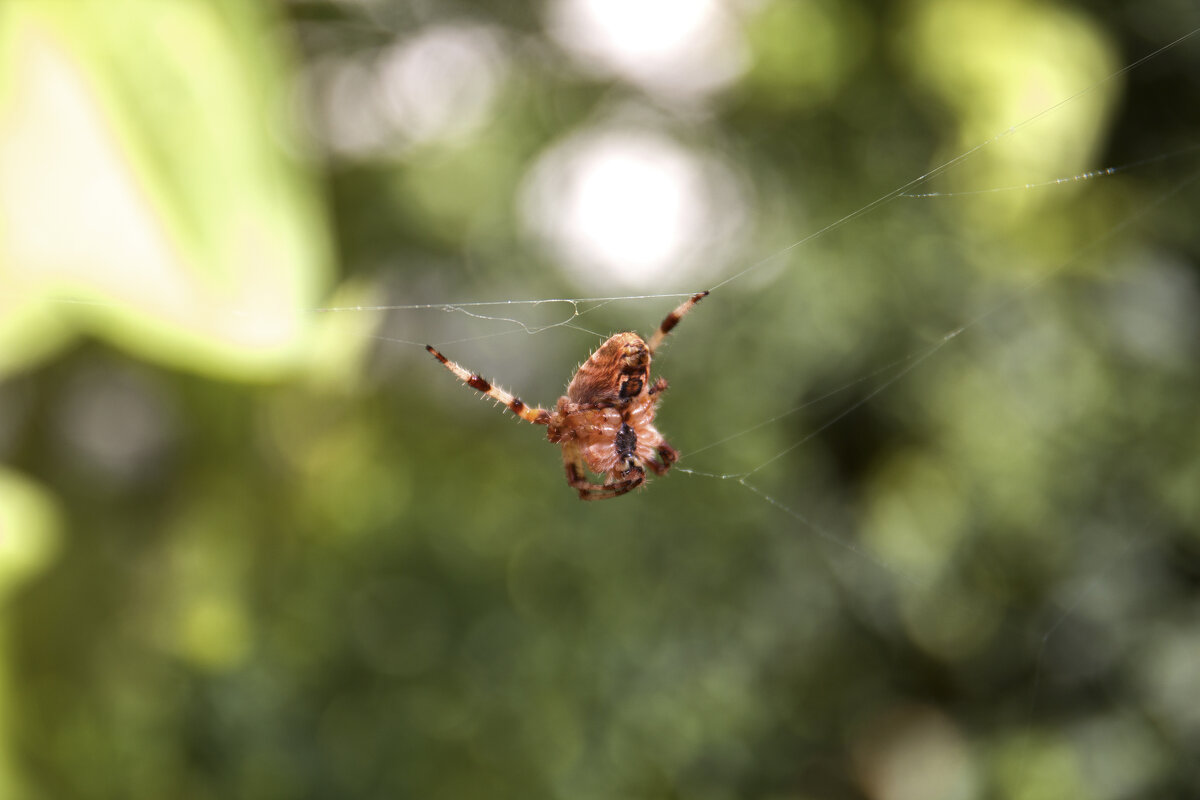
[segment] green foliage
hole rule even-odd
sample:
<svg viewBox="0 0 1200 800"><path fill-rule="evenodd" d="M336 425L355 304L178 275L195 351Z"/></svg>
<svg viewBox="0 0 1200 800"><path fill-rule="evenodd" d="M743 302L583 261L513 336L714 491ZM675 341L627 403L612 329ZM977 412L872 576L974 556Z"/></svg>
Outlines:
<svg viewBox="0 0 1200 800"><path fill-rule="evenodd" d="M862 2L728 4L723 12L738 44L736 79L700 98L672 96L632 67L571 60L552 8L473 3L14 0L0 13L0 460L0 798L759 798L1190 797L1196 775L1200 466L1195 149L1194 42L1105 81L1124 62L1188 31L1170 3L1144 3L1135 28L1121 7L925 1L880 9ZM530 306L505 300L589 296L524 227L541 156L591 131L625 127L676 141L718 176L716 242L694 233L706 252L627 295L717 288L679 327L653 365L672 384L657 422L685 460L645 489L609 502L579 503L544 432L480 402L424 353L426 340L534 404L550 405L601 333L652 329L677 299L652 296ZM871 202L983 141L961 166L907 191L960 194ZM1162 158L1106 178L1033 189L968 194ZM448 61L414 72L429 35ZM495 92L475 105L470 78L484 68ZM793 246L844 215L869 211Z"/></svg>

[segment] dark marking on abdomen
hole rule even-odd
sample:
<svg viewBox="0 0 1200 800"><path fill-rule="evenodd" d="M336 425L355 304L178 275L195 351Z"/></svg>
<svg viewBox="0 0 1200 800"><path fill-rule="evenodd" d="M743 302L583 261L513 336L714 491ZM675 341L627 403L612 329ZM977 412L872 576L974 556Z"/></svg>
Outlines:
<svg viewBox="0 0 1200 800"><path fill-rule="evenodd" d="M644 385L644 378L640 375L635 375L630 377L621 384L619 391L619 396L624 399L633 398L641 392Z"/></svg>
<svg viewBox="0 0 1200 800"><path fill-rule="evenodd" d="M623 460L628 459L633 457L637 443L637 439L636 432L626 423L623 422L615 437L615 445L617 456Z"/></svg>

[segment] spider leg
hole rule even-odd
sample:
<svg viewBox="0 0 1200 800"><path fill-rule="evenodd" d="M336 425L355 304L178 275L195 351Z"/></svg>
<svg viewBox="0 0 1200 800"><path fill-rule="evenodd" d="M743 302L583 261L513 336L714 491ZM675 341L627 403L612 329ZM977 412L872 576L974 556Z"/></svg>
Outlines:
<svg viewBox="0 0 1200 800"><path fill-rule="evenodd" d="M668 388L668 383L665 378L659 377L649 389L647 394L655 395L664 391Z"/></svg>
<svg viewBox="0 0 1200 800"><path fill-rule="evenodd" d="M531 423L547 425L551 419L551 412L541 408L531 408L515 396L495 386L478 374L469 372L458 364L449 360L434 348L426 344L426 349L449 370L469 386L503 404L515 414Z"/></svg>
<svg viewBox="0 0 1200 800"><path fill-rule="evenodd" d="M692 296L674 310L663 320L658 329L647 342L647 348L652 356L666 336L678 323L683 316L702 299L710 293L705 290Z"/></svg>
<svg viewBox="0 0 1200 800"><path fill-rule="evenodd" d="M632 465L624 474L629 476L613 483L597 484L588 480L583 463L578 452L575 448L568 446L563 449L564 464L568 484L577 490L581 500L596 500L614 498L635 489L645 481L645 471L640 466Z"/></svg>
<svg viewBox="0 0 1200 800"><path fill-rule="evenodd" d="M638 465L630 470L631 476L610 484L595 484L587 483L585 488L578 487L580 498L584 500L594 500L614 498L629 492L641 486L645 480L645 471Z"/></svg>
<svg viewBox="0 0 1200 800"><path fill-rule="evenodd" d="M679 458L679 452L665 442L656 448L659 460L646 462L653 472L658 475L665 475Z"/></svg>

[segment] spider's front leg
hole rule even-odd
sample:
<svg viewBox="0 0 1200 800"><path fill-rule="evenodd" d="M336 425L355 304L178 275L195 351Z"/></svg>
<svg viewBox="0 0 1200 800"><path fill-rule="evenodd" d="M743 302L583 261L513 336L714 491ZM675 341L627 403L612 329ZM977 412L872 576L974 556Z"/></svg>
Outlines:
<svg viewBox="0 0 1200 800"><path fill-rule="evenodd" d="M692 296L669 314L662 322L659 327L646 343L649 351L653 356L665 338L685 314L689 312L698 302L708 295L710 291L703 291Z"/></svg>
<svg viewBox="0 0 1200 800"><path fill-rule="evenodd" d="M646 461L647 465L658 475L663 475L667 473L673 465L679 458L679 452L664 441L656 447L656 452L658 456L658 461Z"/></svg>
<svg viewBox="0 0 1200 800"><path fill-rule="evenodd" d="M448 359L429 344L425 349L430 353L451 372L469 386L503 404L515 414L529 422L536 424L548 425L551 421L551 412L541 408L531 408L517 397L494 385L477 373L470 372L455 362Z"/></svg>

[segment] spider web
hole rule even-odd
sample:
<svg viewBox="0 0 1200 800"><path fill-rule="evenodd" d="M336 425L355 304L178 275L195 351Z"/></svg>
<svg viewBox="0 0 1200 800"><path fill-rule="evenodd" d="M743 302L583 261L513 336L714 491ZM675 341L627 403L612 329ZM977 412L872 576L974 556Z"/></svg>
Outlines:
<svg viewBox="0 0 1200 800"><path fill-rule="evenodd" d="M588 326L584 324L598 312L617 304L640 304L651 310L638 312L644 320L707 286L718 299L723 288L742 281L765 267L783 263L782 269L806 269L805 264L785 263L799 250L897 201L969 198L997 193L1031 192L1090 182L1165 163L1174 165L1200 151L1200 143L1141 159L1050 179L1019 184L947 191L921 191L923 187L1002 140L1022 134L1030 126L1197 36L1200 30L1193 30L1114 72L1099 81L1043 109L764 258L739 268L735 267L717 281L676 292L598 296L397 304L328 306L315 309L318 314L365 313L414 314L433 311L501 326L505 329L458 337L430 336L431 324L424 323L408 326L424 334L423 339L381 334L374 337L384 343L423 347L426 339L435 338L440 346L485 341L522 333L533 336L564 327L604 340L612 326ZM1185 161L1183 174L1138 209L1129 211L1100 235L1018 285L1007 288L981 310L932 338L934 343L907 354L811 401L759 420L739 430L689 448L685 455L692 458L798 413L811 406L867 385L866 394L846 405L812 431L742 472L709 472L681 467L675 471L690 475L732 481L761 494L748 480L886 391L943 350L960 334L975 331L992 318L1027 300L1028 296L1077 264L1118 242L1127 229L1141 224L1161 206L1178 202L1177 196L1200 177L1193 161ZM686 322L687 329L703 323L694 316ZM451 323L449 329L462 328Z"/></svg>
<svg viewBox="0 0 1200 800"><path fill-rule="evenodd" d="M1068 651L1080 646L1089 658L1107 659L1137 613L1131 598L1132 571L1177 558L1164 527L1143 538L1132 525L1137 513L1092 519L1066 543L1030 538L1003 546L986 537L934 554L902 555L903 547L875 530L854 496L820 496L830 486L828 449L844 429L851 438L865 411L900 394L868 424L903 427L906 414L930 420L913 407L906 385L928 380L951 386L946 376L962 369L978 381L981 362L1007 370L997 383L1029 377L1036 336L1055 337L1039 316L1105 262L1129 279L1129 240L1154 229L1162 213L1187 201L1200 175L1195 144L1089 170L1020 183L939 189L936 182L1004 140L1037 137L1036 125L1174 49L1193 45L1199 31L1191 31L1076 93L1062 99L762 258L730 267L713 282L674 292L584 297L321 308L322 313L387 312L401 333L378 336L385 345L486 343L519 334L534 336L564 329L599 339L615 329L603 314L618 309L645 333L681 298L707 287L713 294L682 323L658 365L675 386L659 422L683 456L668 479L653 481L640 497L671 491L697 498L715 488L731 487L793 527L788 532L820 546L802 551L824 562L862 617L878 621L898 602L910 628L923 628L927 638L953 637L973 628L1013 628L1030 635L1032 674L1019 686L1030 721L1042 714L1046 682L1068 683L1087 670ZM1048 248L1045 261L1003 277L945 278L934 284L959 292L956 318L910 320L908 342L902 352L861 362L847 343L842 355L853 364L849 379L826 378L812 395L789 401L786 390L761 389L769 399L746 405L752 411L740 415L736 398L722 398L700 429L682 430L671 422L671 408L714 402L709 393L727 394L735 386L779 387L778 371L805 371L783 349L746 366L707 362L703 342L725 335L753 339L756 330L777 320L782 309L762 297L794 272L820 273L816 246L866 227L900 231L906 213L935 214L946 203L968 220L978 199L1001 194L1036 195L1084 185L1100 190L1119 178L1166 167L1152 193L1106 220L1088 241ZM992 610L968 603L961 613L937 609L963 600L961 585L979 579L988 556L999 562L987 580L1004 582L1008 560L1029 557L1060 571L1031 610L1013 587L1002 588L1001 619ZM543 336L521 356L455 352L455 359L511 388L540 384L542 404L548 404L561 375L544 376L527 355L546 341ZM920 510L920 503L945 503L946 492L927 489L911 500L912 549L933 551L939 544L921 541L921 528L942 513L953 517L962 510ZM1018 773L1044 785L1054 768L1053 758L1037 752L1044 742L1012 742L1009 756L1025 763ZM917 447L919 470L935 481L946 479L954 463L931 465ZM945 658L970 657L937 651L948 642L925 641L927 648ZM895 491L879 503L903 503L903 491ZM1136 729L1120 719L1113 724L1122 736ZM1175 285L1160 272L1149 277L1164 287ZM841 374L808 354L804 357L829 373ZM789 303L819 303L819 298L793 296ZM430 311L447 315L436 323L427 322ZM1104 643L1083 644L1090 631ZM554 363L571 356L565 346ZM894 219L879 220L900 207Z"/></svg>

